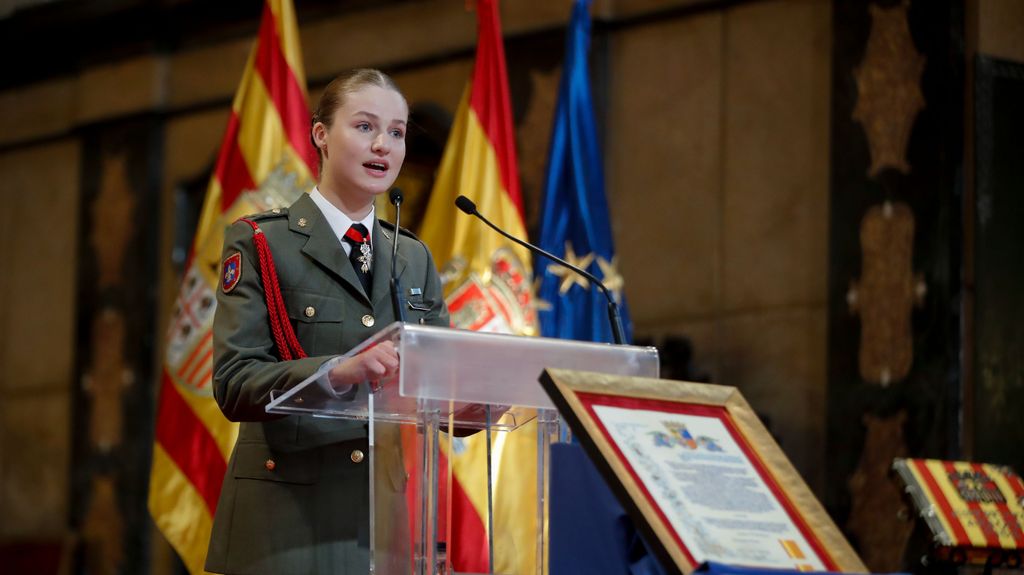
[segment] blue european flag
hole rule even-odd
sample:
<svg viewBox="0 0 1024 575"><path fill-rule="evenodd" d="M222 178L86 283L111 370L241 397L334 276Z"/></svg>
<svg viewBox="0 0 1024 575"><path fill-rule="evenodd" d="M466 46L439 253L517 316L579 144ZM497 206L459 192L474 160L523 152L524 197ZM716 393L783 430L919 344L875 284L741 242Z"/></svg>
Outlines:
<svg viewBox="0 0 1024 575"><path fill-rule="evenodd" d="M541 218L539 246L591 272L618 295L625 337L629 340L631 329L628 313L621 295L622 279L617 270L588 75L587 56L590 38L589 0L576 0L567 35L566 52L550 147ZM664 575L662 569L605 482L577 443L551 446L551 489L549 568L551 575L603 574ZM590 286L586 280L548 260L536 258L533 271L540 280L537 303L542 336L606 342L613 342L605 296L594 286Z"/></svg>
<svg viewBox="0 0 1024 575"><path fill-rule="evenodd" d="M576 0L566 40L566 52L549 152L549 160L541 214L540 247L592 273L617 295L626 339L631 339L631 324L622 296L622 281L615 256L608 211L601 157L590 90L587 55L590 41L589 0ZM537 292L539 316L542 336L605 342L613 341L607 310L607 301L600 290L578 275L546 259L539 258L534 261L534 273L540 280Z"/></svg>

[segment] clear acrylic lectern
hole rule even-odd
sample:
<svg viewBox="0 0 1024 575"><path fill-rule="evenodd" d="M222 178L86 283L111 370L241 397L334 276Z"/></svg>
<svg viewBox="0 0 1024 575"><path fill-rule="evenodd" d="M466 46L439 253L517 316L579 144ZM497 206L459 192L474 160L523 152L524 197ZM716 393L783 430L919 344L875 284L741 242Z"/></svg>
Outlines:
<svg viewBox="0 0 1024 575"><path fill-rule="evenodd" d="M439 510L439 499L451 491L453 436L478 431L486 436L486 472L489 556L493 558L495 545L503 541L491 522L491 434L511 433L536 419L537 427L537 525L543 525L544 495L547 491L547 444L558 435L556 410L537 380L543 369L550 367L655 378L660 374L657 351L650 347L621 346L545 338L516 336L398 323L394 323L342 356L327 361L314 375L286 392L274 395L266 411L367 421L369 437L370 491L370 545L371 573L388 575L412 573L427 575L451 573L450 505ZM383 341L394 342L401 360L399 374L374 386L360 385L344 391L331 388L326 373L337 364ZM537 530L536 573L543 573L543 528Z"/></svg>

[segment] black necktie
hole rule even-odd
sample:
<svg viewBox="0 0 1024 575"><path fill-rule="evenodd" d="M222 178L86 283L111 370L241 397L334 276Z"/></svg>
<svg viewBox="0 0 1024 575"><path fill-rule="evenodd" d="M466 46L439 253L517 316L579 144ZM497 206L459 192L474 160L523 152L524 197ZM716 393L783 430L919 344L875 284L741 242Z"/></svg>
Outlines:
<svg viewBox="0 0 1024 575"><path fill-rule="evenodd" d="M372 280L372 254L367 227L359 223L354 223L346 232L343 239L350 244L349 258L351 262L367 296L371 296Z"/></svg>

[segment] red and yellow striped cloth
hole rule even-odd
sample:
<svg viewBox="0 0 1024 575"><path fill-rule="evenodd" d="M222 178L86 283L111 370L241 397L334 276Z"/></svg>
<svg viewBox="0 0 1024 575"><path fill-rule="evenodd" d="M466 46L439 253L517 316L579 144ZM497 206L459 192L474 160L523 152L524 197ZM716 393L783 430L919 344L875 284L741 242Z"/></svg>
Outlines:
<svg viewBox="0 0 1024 575"><path fill-rule="evenodd" d="M1008 468L988 464L921 459L897 459L894 466L941 545L951 547L1002 549L1024 549L1024 483L1018 475Z"/></svg>
<svg viewBox="0 0 1024 575"><path fill-rule="evenodd" d="M168 335L163 369L148 504L155 523L180 556L191 574L203 573L212 521L228 459L237 434L237 426L224 417L212 397L212 327L224 226L242 215L288 204L313 185L315 155L308 137L309 123L306 84L292 0L266 0L259 33L238 88L214 173L210 181Z"/></svg>
<svg viewBox="0 0 1024 575"><path fill-rule="evenodd" d="M497 0L479 0L476 4L478 15L478 43L472 79L458 108L426 212L421 234L440 266L447 300L454 327L486 331L533 335L537 329L532 292L532 273L529 253L454 208L454 200L459 194L467 196L487 218L515 236L526 238L504 52ZM529 424L513 432L495 434L492 457L495 462L494 499L495 552L494 573L536 573L537 493L537 447L536 425ZM488 571L487 536L486 444L483 432L458 442L452 458L452 537L447 551L457 571L482 572Z"/></svg>

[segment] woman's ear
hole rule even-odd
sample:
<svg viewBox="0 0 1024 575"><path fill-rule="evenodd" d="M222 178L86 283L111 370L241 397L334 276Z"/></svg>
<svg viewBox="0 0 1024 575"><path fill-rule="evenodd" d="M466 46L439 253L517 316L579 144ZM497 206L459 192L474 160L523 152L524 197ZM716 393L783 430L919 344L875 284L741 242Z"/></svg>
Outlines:
<svg viewBox="0 0 1024 575"><path fill-rule="evenodd" d="M317 147L326 152L327 144L327 127L321 122L316 122L312 129L313 139Z"/></svg>

